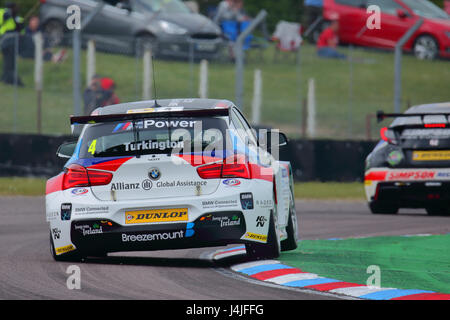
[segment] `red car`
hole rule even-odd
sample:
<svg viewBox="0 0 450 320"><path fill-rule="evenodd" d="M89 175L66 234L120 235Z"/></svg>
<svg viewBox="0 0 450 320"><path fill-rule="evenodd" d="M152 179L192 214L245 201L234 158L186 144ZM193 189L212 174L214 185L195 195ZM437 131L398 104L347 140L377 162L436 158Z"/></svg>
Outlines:
<svg viewBox="0 0 450 320"><path fill-rule="evenodd" d="M439 56L450 59L450 17L446 12L427 0L324 0L324 20L331 20L339 15L340 27L339 36L342 43L381 48L394 48L397 41L422 17L425 21L420 28L405 45L403 49L413 52L420 59L433 59ZM366 11L369 5L378 5L381 10L381 29L367 29L367 20L373 14Z"/></svg>

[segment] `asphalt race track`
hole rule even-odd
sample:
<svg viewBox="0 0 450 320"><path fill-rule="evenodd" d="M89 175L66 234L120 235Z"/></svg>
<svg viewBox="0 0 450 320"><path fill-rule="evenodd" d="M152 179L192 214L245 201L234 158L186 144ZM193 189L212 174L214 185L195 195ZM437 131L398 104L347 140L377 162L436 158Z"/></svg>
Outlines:
<svg viewBox="0 0 450 320"><path fill-rule="evenodd" d="M218 271L237 261L226 261L218 265L209 260L205 259L206 253L213 252L214 248L136 253L124 253L111 255L105 259L93 260L78 264L81 269L81 290L69 290L66 286L67 277L66 270L70 263L55 263L50 255L48 242L49 234L44 211L45 207L44 198L28 197L2 197L0 203L0 299L193 299L197 300L212 299L230 299L234 300L247 299L281 299L285 300L298 299L334 299L334 297L312 293L308 291L295 291L258 285L227 276ZM420 210L403 210L399 215L391 216L374 215L370 214L366 204L362 202L324 202L298 201L297 206L301 238L306 239L392 235L421 234L425 233L440 234L450 232L449 217L430 217Z"/></svg>

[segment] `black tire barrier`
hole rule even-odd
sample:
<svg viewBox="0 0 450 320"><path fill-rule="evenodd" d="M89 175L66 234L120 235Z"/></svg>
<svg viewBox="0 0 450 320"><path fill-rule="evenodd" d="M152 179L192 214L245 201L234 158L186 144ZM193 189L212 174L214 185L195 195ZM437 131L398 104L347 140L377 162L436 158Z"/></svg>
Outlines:
<svg viewBox="0 0 450 320"><path fill-rule="evenodd" d="M364 141L311 140L291 140L288 145L280 148L280 159L291 162L294 174L294 179L298 181L345 182L362 181L364 173L364 160L374 147L376 142ZM56 156L57 149L63 142L75 140L72 136L50 136L26 134L0 134L0 176L31 176L50 177L59 173L67 159L61 159Z"/></svg>

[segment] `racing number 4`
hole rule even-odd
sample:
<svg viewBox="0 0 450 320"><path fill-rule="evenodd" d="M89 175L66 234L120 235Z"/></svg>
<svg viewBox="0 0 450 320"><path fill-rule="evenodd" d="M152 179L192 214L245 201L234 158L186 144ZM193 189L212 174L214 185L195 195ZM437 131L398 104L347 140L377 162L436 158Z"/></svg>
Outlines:
<svg viewBox="0 0 450 320"><path fill-rule="evenodd" d="M90 154L94 155L96 150L96 146L97 140L93 140L88 150L88 153L92 153Z"/></svg>

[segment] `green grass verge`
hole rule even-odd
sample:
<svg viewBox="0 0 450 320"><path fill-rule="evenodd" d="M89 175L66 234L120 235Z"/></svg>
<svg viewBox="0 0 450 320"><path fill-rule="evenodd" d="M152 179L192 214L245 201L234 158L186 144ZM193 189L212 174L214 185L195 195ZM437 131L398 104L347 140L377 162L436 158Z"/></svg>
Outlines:
<svg viewBox="0 0 450 320"><path fill-rule="evenodd" d="M305 183L296 183L294 191L296 199L321 200L365 200L364 185L361 183L334 183L326 182L328 183L314 182L307 182Z"/></svg>
<svg viewBox="0 0 450 320"><path fill-rule="evenodd" d="M45 193L45 188L46 180L39 178L21 178L16 177L12 178L0 178L0 196L15 196L19 195L30 196L43 196Z"/></svg>
<svg viewBox="0 0 450 320"><path fill-rule="evenodd" d="M316 83L318 132L319 137L340 139L365 137L365 118L368 113L373 113L380 109L389 110L393 109L394 59L392 52L380 52L357 49L353 50L353 57L358 61L370 59L370 63L356 62L352 65L345 61L336 61L317 58L314 46L306 45L302 49L301 78L299 78L294 54L274 60L274 47L269 47L264 53L264 60L260 61L257 53L252 53L247 61L245 75L244 113L250 117L252 99L254 70L258 68L262 70L263 80L263 95L262 118L264 123L280 128L292 136L300 135L301 113L299 100L306 97L308 80L313 77ZM72 52L68 49L68 59L65 63L57 65L46 62L45 67L42 120L43 134L70 133L68 118L73 112L72 87ZM416 104L444 101L450 101L450 92L447 87L450 80L450 62L441 60L433 61L420 61L410 55L405 55L403 61L403 105L406 106L406 101ZM0 132L11 132L15 126L17 132L36 132L36 94L33 88L33 61L20 59L19 64L19 72L26 86L15 93L12 87L0 84L0 91L2 95L0 102ZM117 83L117 93L123 102L139 100L142 92L142 62L131 57L98 52L97 57L97 73L114 78ZM156 60L155 65L159 98L196 97L198 90L199 67L197 63L192 70L189 63L183 62ZM209 69L209 97L235 100L235 69L233 64L212 62ZM83 50L82 63L82 79L85 79L86 56ZM372 135L376 136L377 128L374 124ZM14 111L14 102L17 98L18 108ZM347 48L340 48L341 52L349 53Z"/></svg>
<svg viewBox="0 0 450 320"><path fill-rule="evenodd" d="M347 200L364 200L364 191L362 183L299 183L295 185L295 197L301 199L334 200L338 199ZM45 186L46 180L41 178L21 178L15 177L13 178L0 178L0 196L11 195L19 195L36 196L45 194Z"/></svg>
<svg viewBox="0 0 450 320"><path fill-rule="evenodd" d="M367 280L371 274L367 274L367 268L372 265L380 266L381 273L381 287L390 287L402 289L415 289L428 290L443 293L450 293L450 255L448 249L450 245L450 235L400 237L381 237L358 239L334 240L306 240L300 241L298 250L282 253L280 261L286 264L300 269L306 272L315 273L321 276L353 283L366 284Z"/></svg>

